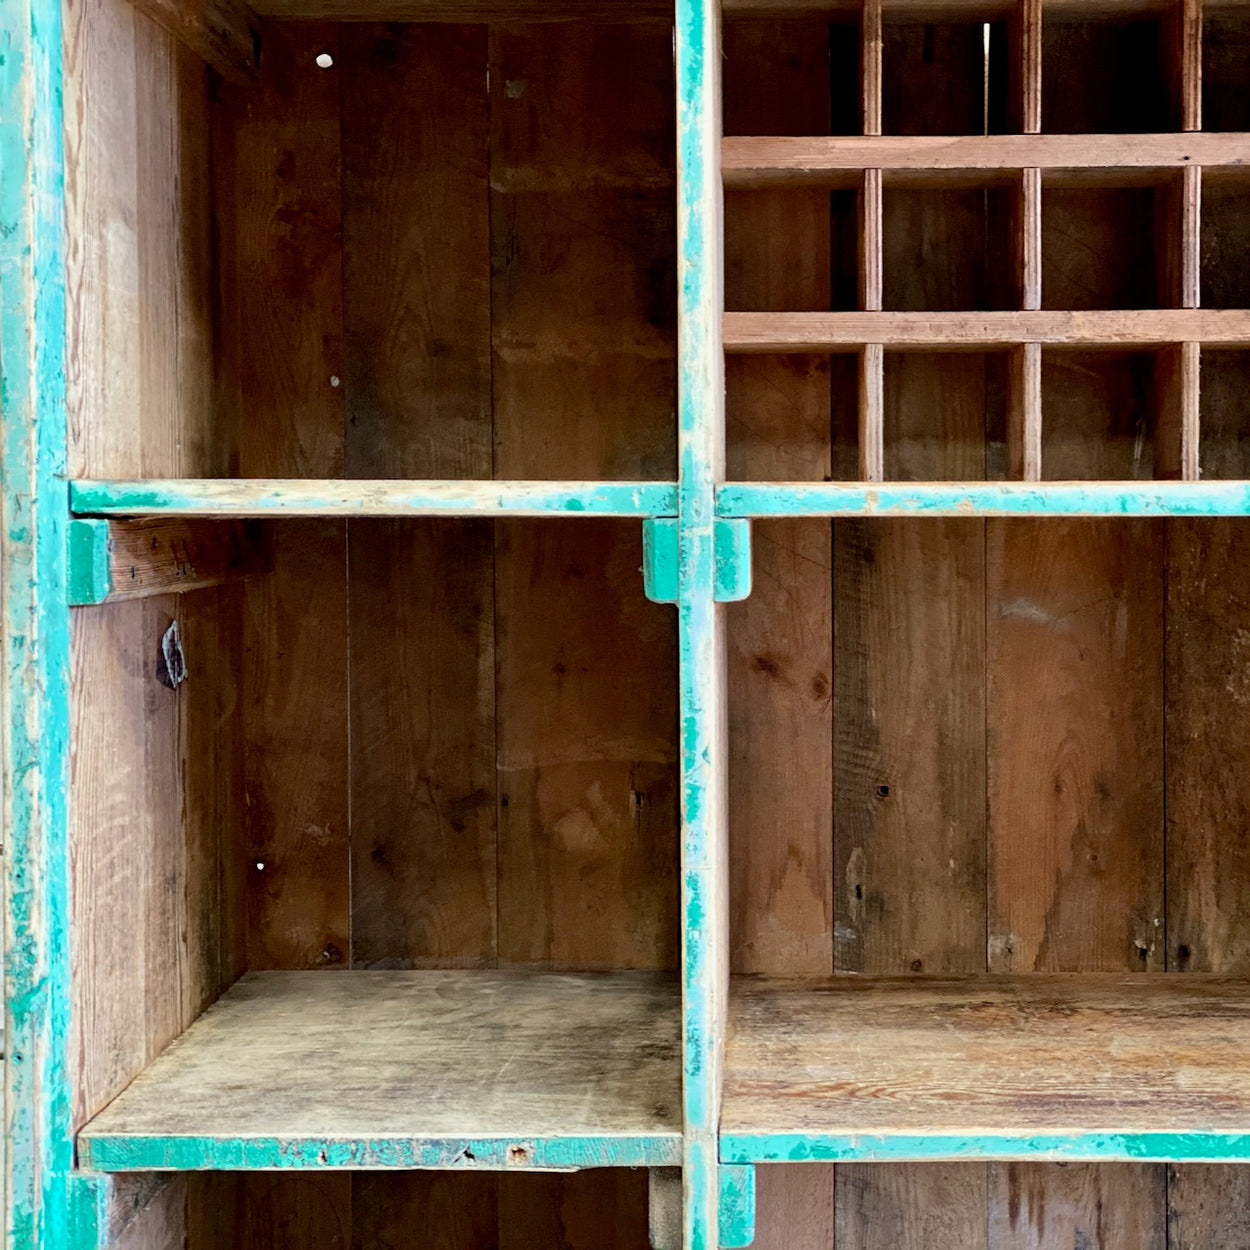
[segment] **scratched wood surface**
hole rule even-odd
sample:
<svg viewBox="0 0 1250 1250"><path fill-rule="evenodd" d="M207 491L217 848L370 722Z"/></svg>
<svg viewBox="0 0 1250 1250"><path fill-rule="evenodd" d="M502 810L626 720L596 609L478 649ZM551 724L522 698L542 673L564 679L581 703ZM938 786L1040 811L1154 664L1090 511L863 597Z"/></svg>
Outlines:
<svg viewBox="0 0 1250 1250"><path fill-rule="evenodd" d="M838 978L781 985L746 978L736 984L727 1049L727 1075L722 1128L729 1133L964 1133L1182 1131L1198 1128L1243 1132L1247 1121L1244 1072L1250 1005L1243 980L1222 977L1087 973L949 978Z"/></svg>
<svg viewBox="0 0 1250 1250"><path fill-rule="evenodd" d="M215 1138L290 1136L340 1140L512 1138L523 1142L563 1132L591 1137L670 1135L679 1133L678 1021L673 980L654 974L603 976L522 975L511 972L359 972L351 973L284 972L250 973L233 986L79 1136L86 1147L120 1138L164 1135ZM551 1030L552 1020L565 1020L568 1029Z"/></svg>

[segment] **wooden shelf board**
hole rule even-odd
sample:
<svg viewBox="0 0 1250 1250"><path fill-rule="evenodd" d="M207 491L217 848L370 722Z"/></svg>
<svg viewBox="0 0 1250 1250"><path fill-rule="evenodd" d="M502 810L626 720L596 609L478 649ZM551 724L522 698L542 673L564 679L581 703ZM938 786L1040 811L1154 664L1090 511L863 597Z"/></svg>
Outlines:
<svg viewBox="0 0 1250 1250"><path fill-rule="evenodd" d="M839 482L795 483L733 482L722 485L717 492L717 514L723 517L848 516L1105 516L1109 517L1230 516L1250 515L1250 481L1194 481L910 482Z"/></svg>
<svg viewBox="0 0 1250 1250"><path fill-rule="evenodd" d="M1197 342L1219 347L1250 347L1250 310L1151 309L1079 311L831 312L725 312L723 319L724 346L727 353L789 354L808 352L821 354L856 351L866 343L880 343L893 350L945 351L1002 349L1030 342L1073 349L1085 347L1127 349L1159 347L1184 342Z"/></svg>
<svg viewBox="0 0 1250 1250"><path fill-rule="evenodd" d="M910 182L949 182L951 174L962 174L977 185L991 185L994 175L1029 168L1072 174L1087 170L1086 182L1097 171L1108 185L1124 185L1136 170L1166 177L1166 171L1193 166L1233 168L1250 166L1250 135L1234 133L1190 133L1166 134L1050 134L971 136L728 136L722 140L722 169L725 186L813 185L855 187L863 168L881 168L888 184L906 185Z"/></svg>
<svg viewBox="0 0 1250 1250"><path fill-rule="evenodd" d="M149 480L78 480L70 483L70 508L79 515L272 517L277 516L513 516L592 515L614 517L642 517L677 513L676 483L645 482L293 479L153 479Z"/></svg>
<svg viewBox="0 0 1250 1250"><path fill-rule="evenodd" d="M913 978L836 977L817 982L738 981L732 993L722 1114L722 1157L733 1163L785 1159L917 1159L995 1157L1250 1159L1250 982L1203 975L1100 974Z"/></svg>
<svg viewBox="0 0 1250 1250"><path fill-rule="evenodd" d="M681 1156L680 1009L675 979L651 973L557 975L520 972L249 972L80 1132L77 1142L81 1166L104 1171L225 1168L556 1168L675 1165Z"/></svg>

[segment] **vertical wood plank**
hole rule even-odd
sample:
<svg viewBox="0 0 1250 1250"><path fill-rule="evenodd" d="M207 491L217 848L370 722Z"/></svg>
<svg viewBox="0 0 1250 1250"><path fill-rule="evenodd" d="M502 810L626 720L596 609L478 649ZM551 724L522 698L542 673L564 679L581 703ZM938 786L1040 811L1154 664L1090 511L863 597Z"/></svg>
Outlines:
<svg viewBox="0 0 1250 1250"><path fill-rule="evenodd" d="M1019 0L1011 24L1009 80L1011 84L1010 120L1019 127L1019 134L1041 133L1042 91L1042 39L1043 7L1042 0Z"/></svg>
<svg viewBox="0 0 1250 1250"><path fill-rule="evenodd" d="M1167 1250L1168 1242L1156 1214L1165 1200L1163 1168L1115 1164L1093 1166L1056 1164L1051 1165L995 1164L990 1167L996 1182L990 1209L990 1244L997 1250L1033 1250L1037 1247L1086 1247L1113 1250Z"/></svg>
<svg viewBox="0 0 1250 1250"><path fill-rule="evenodd" d="M343 112L346 462L352 477L490 478L492 469L488 145L485 26L343 26L340 37ZM490 524L439 520L349 522L351 739L353 964L359 966L489 966L495 958L495 858L493 539Z"/></svg>
<svg viewBox="0 0 1250 1250"><path fill-rule="evenodd" d="M1243 902L1250 877L1250 855L1241 839L1228 837L1227 830L1241 828L1250 799L1243 766L1248 745L1241 708L1250 696L1245 680L1246 621L1248 606L1239 573L1247 557L1246 527L1239 520L1197 519L1170 521L1167 536L1167 644L1166 661L1168 876L1168 968L1178 971L1207 971L1238 974L1250 964L1250 922Z"/></svg>
<svg viewBox="0 0 1250 1250"><path fill-rule="evenodd" d="M672 37L667 26L494 26L490 33L492 352L496 474L501 477L672 477L675 461L675 196ZM636 522L504 522L496 527L497 766L499 771L499 962L566 967L676 966L678 933L675 623L670 608L647 603L641 591L641 536ZM500 1186L499 1246L646 1244L646 1175L606 1171L571 1177L508 1177Z"/></svg>
<svg viewBox="0 0 1250 1250"><path fill-rule="evenodd" d="M784 521L753 526L754 589L748 600L730 606L726 615L729 711L730 964L735 972L797 975L828 972L831 966L832 908L831 530L827 522ZM726 360L727 472L732 479L820 480L831 475L830 368L827 358L732 357ZM819 190L727 192L725 230L726 300L728 307L821 310L831 306L831 230L829 194ZM746 134L827 132L829 125L829 29L824 25L731 22L724 31L724 118L727 131ZM833 1168L825 1165L788 1165L760 1170L755 1245L759 1250L828 1250L832 1243Z"/></svg>
<svg viewBox="0 0 1250 1250"><path fill-rule="evenodd" d="M243 717L247 728L244 857L232 867L247 880L248 914L247 964L252 969L346 967L350 946L349 881L347 671L347 609L344 570L344 524L339 520L285 521L273 531L274 568L267 577L244 585Z"/></svg>
<svg viewBox="0 0 1250 1250"><path fill-rule="evenodd" d="M882 135L883 64L882 0L864 0L861 17L861 55L862 131L864 135Z"/></svg>
<svg viewBox="0 0 1250 1250"><path fill-rule="evenodd" d="M1250 936L1245 899L1250 883L1250 859L1244 840L1227 834L1244 826L1249 798L1244 779L1248 743L1243 709L1250 695L1245 682L1248 609L1242 575L1248 555L1246 526L1242 520L1196 519L1169 522L1167 534L1167 624L1165 668L1167 859L1167 967L1175 972L1210 971L1241 975L1250 964ZM1189 1165L1170 1167L1168 1195L1170 1250L1235 1250L1245 1244L1250 1167ZM1232 398L1227 411L1240 411L1240 400Z"/></svg>
<svg viewBox="0 0 1250 1250"><path fill-rule="evenodd" d="M499 1178L499 1245L564 1250L649 1250L647 1214L647 1173L645 1169L593 1170L561 1176L557 1174L504 1175Z"/></svg>
<svg viewBox="0 0 1250 1250"><path fill-rule="evenodd" d="M1170 1167L1168 1186L1169 1207L1168 1250L1236 1250L1246 1244L1246 1213L1250 1206L1250 1168L1244 1165L1216 1165L1188 1164Z"/></svg>
<svg viewBox="0 0 1250 1250"><path fill-rule="evenodd" d="M338 477L344 465L342 366L342 240L338 69L319 69L315 59L323 51L338 59L338 27L328 23L270 22L263 27L264 69L258 82L245 88L217 83L221 128L230 131L230 166L223 164L215 183L219 233L231 248L219 261L221 311L216 335L227 358L238 366L235 376L223 378L223 408L238 410L238 473L248 477Z"/></svg>
<svg viewBox="0 0 1250 1250"><path fill-rule="evenodd" d="M1042 414L1041 395L1042 359L1041 344L1027 342L1012 350L1010 365L1010 388L1007 423L1008 475L1014 480L1039 481L1042 475Z"/></svg>

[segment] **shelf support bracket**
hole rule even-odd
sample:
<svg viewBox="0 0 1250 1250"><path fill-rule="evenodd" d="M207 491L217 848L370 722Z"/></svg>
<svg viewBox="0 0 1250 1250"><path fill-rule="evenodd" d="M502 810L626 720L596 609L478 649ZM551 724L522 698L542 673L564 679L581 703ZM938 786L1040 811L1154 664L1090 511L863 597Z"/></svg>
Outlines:
<svg viewBox="0 0 1250 1250"><path fill-rule="evenodd" d="M722 1250L737 1250L751 1245L755 1236L755 1167L751 1165L734 1165L721 1163L719 1170L720 1183L719 1202L719 1244Z"/></svg>
<svg viewBox="0 0 1250 1250"><path fill-rule="evenodd" d="M715 525L715 601L734 602L747 598L751 591L751 560L750 521L747 517L716 518ZM643 567L645 591L648 598L656 603L676 603L678 594L679 568L679 531L677 518L658 517L645 520L643 524Z"/></svg>
<svg viewBox="0 0 1250 1250"><path fill-rule="evenodd" d="M109 552L110 523L106 520L74 518L69 521L67 533L68 546L67 559L68 598L71 606L80 606L103 603L112 591Z"/></svg>

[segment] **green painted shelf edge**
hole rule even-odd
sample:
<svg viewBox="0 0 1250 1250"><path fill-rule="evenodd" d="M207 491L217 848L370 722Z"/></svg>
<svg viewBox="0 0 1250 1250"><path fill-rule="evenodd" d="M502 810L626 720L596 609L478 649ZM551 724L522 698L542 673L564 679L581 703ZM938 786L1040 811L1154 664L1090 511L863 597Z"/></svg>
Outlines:
<svg viewBox="0 0 1250 1250"><path fill-rule="evenodd" d="M680 1165L682 1146L680 1133L644 1137L574 1136L525 1141L528 1152L523 1165L514 1161L515 1138L459 1139L386 1138L345 1140L304 1137L169 1137L79 1138L79 1162L82 1167L103 1173L155 1170L235 1170L432 1169L520 1171L623 1167L663 1167Z"/></svg>
<svg viewBox="0 0 1250 1250"><path fill-rule="evenodd" d="M786 1162L920 1162L983 1160L1008 1161L1074 1161L1243 1162L1250 1160L1250 1133L1089 1133L1030 1135L983 1134L937 1135L810 1134L802 1133L761 1135L728 1133L721 1135L721 1162L743 1164Z"/></svg>
<svg viewBox="0 0 1250 1250"><path fill-rule="evenodd" d="M495 481L437 480L154 479L125 481L74 481L69 484L69 507L76 515L115 516L279 517L284 516L554 516L649 517L675 513L679 502L676 482Z"/></svg>
<svg viewBox="0 0 1250 1250"><path fill-rule="evenodd" d="M811 516L930 517L968 516L973 517L1181 517L1250 515L1250 481L1167 481L1009 482L946 483L942 482L724 483L717 491L718 516L785 517Z"/></svg>

